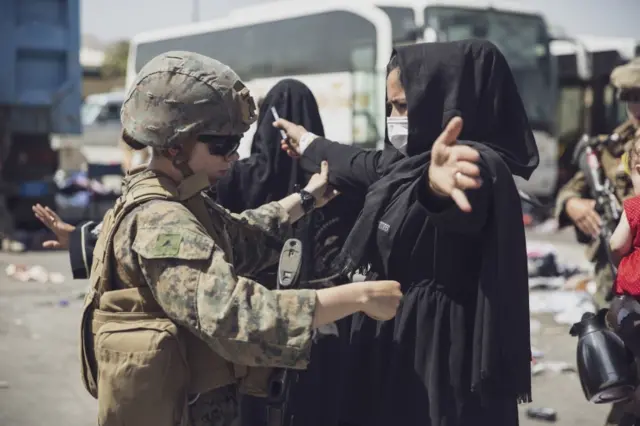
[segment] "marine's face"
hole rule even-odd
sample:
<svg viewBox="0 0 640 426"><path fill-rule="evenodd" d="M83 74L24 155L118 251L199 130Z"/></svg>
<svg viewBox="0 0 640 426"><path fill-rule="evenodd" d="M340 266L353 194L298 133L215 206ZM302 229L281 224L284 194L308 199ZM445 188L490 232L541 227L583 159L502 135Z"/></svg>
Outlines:
<svg viewBox="0 0 640 426"><path fill-rule="evenodd" d="M406 117L408 113L407 103L404 89L400 80L400 69L396 68L388 74L386 85L387 91L387 98L388 102L391 107L391 117Z"/></svg>
<svg viewBox="0 0 640 426"><path fill-rule="evenodd" d="M194 173L199 173L203 172L207 173L209 180L212 185L227 174L234 162L238 160L239 156L237 151L239 143L239 137L233 137L229 139L225 139L220 137L208 137L199 139L194 146L189 164L189 166Z"/></svg>

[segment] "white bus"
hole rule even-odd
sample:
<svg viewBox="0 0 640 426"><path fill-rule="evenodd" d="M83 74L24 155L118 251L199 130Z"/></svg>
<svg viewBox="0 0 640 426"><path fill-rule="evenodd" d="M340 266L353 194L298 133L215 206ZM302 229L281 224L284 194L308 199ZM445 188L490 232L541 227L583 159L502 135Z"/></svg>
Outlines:
<svg viewBox="0 0 640 426"><path fill-rule="evenodd" d="M310 87L317 99L328 138L346 143L355 143L372 148L381 146L384 133L385 68L393 45L423 41L457 40L474 37L490 39L503 51L513 71L536 134L541 156L541 165L530 182L521 184L523 188L538 196L551 195L557 174L557 146L550 133L555 115L556 80L553 59L549 53L549 39L544 18L535 11L523 11L502 7L497 9L488 4L447 0L425 2L393 0L367 1L353 0L348 2L330 1L313 6L301 5L296 1L281 1L235 10L222 19L140 34L133 38L129 57L127 83L131 82L141 67L154 56L169 50L189 50L212 56L232 66L246 83L256 98L261 98L278 81L287 77L299 79ZM249 155L249 143L243 143L241 155ZM243 142L249 142L252 135L249 131Z"/></svg>

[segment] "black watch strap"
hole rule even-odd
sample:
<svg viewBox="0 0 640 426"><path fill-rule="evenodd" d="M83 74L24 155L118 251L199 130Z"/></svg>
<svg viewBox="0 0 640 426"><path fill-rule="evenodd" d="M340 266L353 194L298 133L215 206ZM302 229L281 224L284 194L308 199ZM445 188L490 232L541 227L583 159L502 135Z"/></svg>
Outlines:
<svg viewBox="0 0 640 426"><path fill-rule="evenodd" d="M301 199L301 204L302 208L305 213L306 214L310 212L314 209L316 205L316 201L314 196L310 193L304 189L300 191L299 192Z"/></svg>

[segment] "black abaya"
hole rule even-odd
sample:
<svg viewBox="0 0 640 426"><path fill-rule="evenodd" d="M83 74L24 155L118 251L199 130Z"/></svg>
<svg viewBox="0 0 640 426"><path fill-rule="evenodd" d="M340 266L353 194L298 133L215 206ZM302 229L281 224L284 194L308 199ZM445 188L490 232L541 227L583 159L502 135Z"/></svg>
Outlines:
<svg viewBox="0 0 640 426"><path fill-rule="evenodd" d="M367 152L319 139L306 149L304 156L316 163L325 159L330 163L332 184L357 194L358 188L369 188L364 209L346 243L340 260L348 272L364 268L372 276L400 281L405 296L395 320L381 323L360 314L354 317L343 421L351 425L368 426L396 424L415 426L518 425L517 402L531 400L528 293L525 238L519 199L512 173L528 178L537 165L537 150L515 83L503 56L490 43L477 41L406 46L397 50L402 82L407 96L409 121L408 158L398 159L388 141L384 153ZM461 138L481 152L479 164L484 184L479 190L467 191L474 212L464 214L450 200L437 198L426 189L431 146L450 118L460 116L465 120Z"/></svg>
<svg viewBox="0 0 640 426"><path fill-rule="evenodd" d="M236 162L228 175L217 184L217 202L233 212L240 212L280 199L305 186L314 171L304 172L295 161L280 149L281 134L272 124L275 120L269 108L275 107L280 117L301 125L318 135L324 135L324 130L315 98L309 88L297 80L286 79L275 85L263 100L249 158ZM318 339L312 350L312 361L307 370L299 372L299 381L292 386L286 417L294 417L289 426L328 426L337 425L339 418L340 389L342 384L344 354L348 340L350 318L336 322L338 336L317 334ZM304 243L304 264L301 278L305 287L314 287L345 282L345 277L336 277L336 271L331 267L356 219L364 201L362 196L353 198L339 197L294 225L294 235ZM243 397L241 408L241 426L257 426L266 425L266 404L263 398ZM257 281L269 285L274 285L276 268L266 271ZM324 279L333 276L330 280Z"/></svg>

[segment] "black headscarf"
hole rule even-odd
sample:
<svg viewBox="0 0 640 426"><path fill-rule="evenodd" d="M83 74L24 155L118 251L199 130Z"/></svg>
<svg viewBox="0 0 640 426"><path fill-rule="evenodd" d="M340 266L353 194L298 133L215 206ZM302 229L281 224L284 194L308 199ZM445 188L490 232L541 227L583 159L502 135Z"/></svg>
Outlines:
<svg viewBox="0 0 640 426"><path fill-rule="evenodd" d="M227 176L217 183L217 201L232 212L239 212L257 207L266 203L279 200L293 192L296 185L304 185L309 178L303 174L297 165L297 161L288 156L280 147L281 136L279 130L271 125L275 121L270 108L275 107L280 117L302 126L309 131L320 136L324 136L324 130L316 100L309 88L300 81L292 79L285 79L276 84L267 94L263 101L259 113L256 132L253 139L250 157L236 162Z"/></svg>
<svg viewBox="0 0 640 426"><path fill-rule="evenodd" d="M476 390L515 396L522 401L531 400L529 319L526 246L520 201L512 174L528 179L538 164L538 151L511 71L500 51L488 41L468 40L458 42L416 44L395 49L400 69L400 77L407 97L409 128L407 158L389 162L382 178L370 187L363 210L344 246L339 262L345 272L350 273L377 262L377 273L386 274L393 244L378 248L374 237L383 214L392 241L413 202L415 185L426 185L424 178L430 158L430 148L448 122L455 116L463 117L464 124L459 143L469 144L479 151L491 184L491 215L483 231L485 236L475 321L472 383ZM394 158L393 149L386 136L384 156Z"/></svg>

